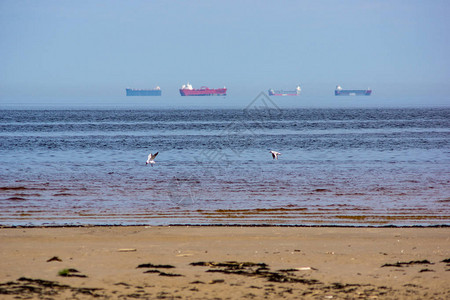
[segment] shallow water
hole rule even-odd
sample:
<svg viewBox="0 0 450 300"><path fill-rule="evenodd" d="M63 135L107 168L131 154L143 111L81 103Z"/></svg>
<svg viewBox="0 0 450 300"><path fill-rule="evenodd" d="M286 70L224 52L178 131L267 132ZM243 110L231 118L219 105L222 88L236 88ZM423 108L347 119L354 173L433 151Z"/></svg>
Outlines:
<svg viewBox="0 0 450 300"><path fill-rule="evenodd" d="M0 110L0 225L149 224L274 224L299 225L450 225L450 109L282 109L256 105L240 110ZM148 153L159 151L155 167L145 166ZM272 160L269 149L283 152L279 160Z"/></svg>

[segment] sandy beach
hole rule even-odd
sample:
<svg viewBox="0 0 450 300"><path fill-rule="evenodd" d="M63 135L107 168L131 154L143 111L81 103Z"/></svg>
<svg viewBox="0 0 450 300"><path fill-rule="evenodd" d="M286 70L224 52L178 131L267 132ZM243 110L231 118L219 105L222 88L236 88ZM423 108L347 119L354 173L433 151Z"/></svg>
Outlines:
<svg viewBox="0 0 450 300"><path fill-rule="evenodd" d="M137 227L120 227L0 228L0 299L7 299L173 299L280 299L450 299L450 228L353 228L331 227L227 227L213 226Z"/></svg>

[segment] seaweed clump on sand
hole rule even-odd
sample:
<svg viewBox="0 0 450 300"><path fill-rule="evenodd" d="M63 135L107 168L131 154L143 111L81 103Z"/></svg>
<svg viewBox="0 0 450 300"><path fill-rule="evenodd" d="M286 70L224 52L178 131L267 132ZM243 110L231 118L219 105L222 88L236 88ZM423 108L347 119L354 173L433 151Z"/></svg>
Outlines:
<svg viewBox="0 0 450 300"><path fill-rule="evenodd" d="M139 268L157 268L155 269L163 268L167 269L171 268L175 268L174 266L170 265L166 265L156 264L156 265L151 263L147 263L145 264L141 264L136 267Z"/></svg>
<svg viewBox="0 0 450 300"><path fill-rule="evenodd" d="M403 262L399 262L392 264L388 264L388 263L381 266L382 267L404 267L412 265L421 264L427 264L431 265L434 264L427 260L418 260L416 261Z"/></svg>
<svg viewBox="0 0 450 300"><path fill-rule="evenodd" d="M21 297L32 298L36 296L43 299L47 299L50 297L55 297L63 293L68 292L72 292L72 297L76 298L81 295L95 297L102 297L104 294L97 293L103 289L97 288L87 288L73 287L53 281L38 279L34 279L22 277L14 281L4 283L0 283L0 295L16 295L16 298Z"/></svg>
<svg viewBox="0 0 450 300"><path fill-rule="evenodd" d="M310 285L319 284L320 282L314 279L306 279L298 277L294 275L290 272L286 272L286 270L281 270L277 272L271 271L267 264L263 263L243 262L232 261L220 262L208 262L194 262L189 265L196 266L203 266L212 267L206 272L216 272L226 274L231 274L254 277L264 278L271 282L296 282Z"/></svg>
<svg viewBox="0 0 450 300"><path fill-rule="evenodd" d="M171 265L159 264L145 263L147 264L141 264L136 267L137 268L149 268L149 270L143 272L146 273L155 273L159 274L159 276L175 277L179 277L184 275L173 273L164 272L157 269L170 269L175 268L175 267Z"/></svg>

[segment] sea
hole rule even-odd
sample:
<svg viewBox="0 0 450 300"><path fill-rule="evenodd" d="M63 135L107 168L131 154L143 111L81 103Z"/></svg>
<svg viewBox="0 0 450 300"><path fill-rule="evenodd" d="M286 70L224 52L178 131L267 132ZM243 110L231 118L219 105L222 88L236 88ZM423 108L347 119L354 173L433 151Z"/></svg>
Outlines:
<svg viewBox="0 0 450 300"><path fill-rule="evenodd" d="M417 108L281 109L264 98L241 109L18 109L0 110L0 226L169 225L238 225L343 226L450 226L450 108ZM154 165L146 165L147 155L158 152ZM272 158L271 149L280 152L278 160Z"/></svg>

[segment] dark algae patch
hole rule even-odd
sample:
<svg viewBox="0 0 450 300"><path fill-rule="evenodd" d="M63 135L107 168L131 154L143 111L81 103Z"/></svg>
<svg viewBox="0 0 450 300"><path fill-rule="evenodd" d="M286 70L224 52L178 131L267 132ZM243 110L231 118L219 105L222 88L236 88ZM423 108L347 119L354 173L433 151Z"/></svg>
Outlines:
<svg viewBox="0 0 450 300"><path fill-rule="evenodd" d="M193 266L197 266L210 267L206 272L214 272L226 274L259 278L266 279L270 284L265 285L265 296L277 296L281 299L286 294L297 294L304 297L314 295L318 297L317 299L323 299L320 295L328 296L333 295L332 298L343 299L352 299L356 295L360 298L365 298L372 297L375 299L381 296L395 291L387 287L376 287L369 284L350 284L338 283L326 284L318 280L295 275L294 272L299 271L296 269L284 269L276 271L271 271L269 266L265 263L243 262L232 261L220 262L209 261L207 262L202 261L190 263ZM250 289L261 289L263 288L251 284ZM293 284L288 287L282 286L278 286L277 283L287 284ZM295 284L301 284L297 287Z"/></svg>
<svg viewBox="0 0 450 300"><path fill-rule="evenodd" d="M62 262L62 261L59 257L55 256L53 256L53 257L47 260L46 262L54 262L52 261Z"/></svg>
<svg viewBox="0 0 450 300"><path fill-rule="evenodd" d="M267 268L268 265L264 263L243 262L232 261L228 261L224 262L194 262L189 265L196 266L202 266L217 267L221 267L231 269L242 269L252 267Z"/></svg>
<svg viewBox="0 0 450 300"><path fill-rule="evenodd" d="M75 287L58 283L58 282L39 279L34 279L22 277L15 281L11 281L6 283L0 283L0 295L16 295L16 298L29 298L38 297L41 299L57 299L60 293L68 292L72 294L72 298L76 298L80 296L87 297L85 296L96 297L102 297L103 295L99 293L102 289L97 288Z"/></svg>
<svg viewBox="0 0 450 300"><path fill-rule="evenodd" d="M434 272L436 271L427 268L426 269L422 269L418 272L420 273L425 272Z"/></svg>
<svg viewBox="0 0 450 300"><path fill-rule="evenodd" d="M175 268L174 266L170 265L163 265L157 264L157 265L149 263L145 263L147 264L141 264L136 267L139 268L153 268L157 269L164 268L166 269L171 268Z"/></svg>
<svg viewBox="0 0 450 300"><path fill-rule="evenodd" d="M145 263L147 264L141 264L136 267L137 268L151 268L143 273L156 273L160 275L158 276L175 277L179 277L184 275L173 273L164 272L157 269L170 269L175 268L175 267L171 265L159 264Z"/></svg>
<svg viewBox="0 0 450 300"><path fill-rule="evenodd" d="M161 271L153 269L149 270L148 270L143 273L161 273Z"/></svg>
<svg viewBox="0 0 450 300"><path fill-rule="evenodd" d="M267 264L263 263L243 262L232 261L220 262L194 262L189 265L196 266L203 266L212 267L206 272L214 272L226 274L230 274L254 277L264 278L271 282L297 282L311 285L319 283L319 281L312 279L306 279L294 276L284 271L272 272Z"/></svg>
<svg viewBox="0 0 450 300"><path fill-rule="evenodd" d="M170 273L164 272L159 271L159 276L175 277L179 277L184 275L174 273Z"/></svg>
<svg viewBox="0 0 450 300"><path fill-rule="evenodd" d="M389 264L389 263L383 265L380 267L404 267L412 265L415 265L420 264L418 265L429 264L427 265L434 264L427 260L418 260L416 261L402 262L398 262L393 264Z"/></svg>
<svg viewBox="0 0 450 300"><path fill-rule="evenodd" d="M96 288L82 286L90 281L84 280L63 279L71 284L64 284L52 281L22 277L14 281L0 283L0 299L6 298L17 299L163 299L280 299L288 298L293 299L447 299L450 292L444 291L432 292L428 289L412 283L408 283L398 288L372 284L341 281L337 282L324 282L310 277L322 271L310 267L317 272L299 272L301 268L296 268L292 266L274 271L269 265L263 262L235 261L201 261L189 263L192 273L184 275L165 272L175 269L175 266L160 264L142 264L137 268L130 267L135 272L153 273L162 276L172 277L185 276L187 280L176 280L177 285L173 287L157 284L153 275L142 275L138 285L132 281L112 283L110 287ZM401 266L417 265L422 267L420 272L436 272L426 268L433 263L427 260L403 262L390 265ZM77 269L62 269L60 276L75 275L81 275ZM72 282L78 282L82 287L72 286ZM158 282L168 282L171 280L161 278Z"/></svg>

